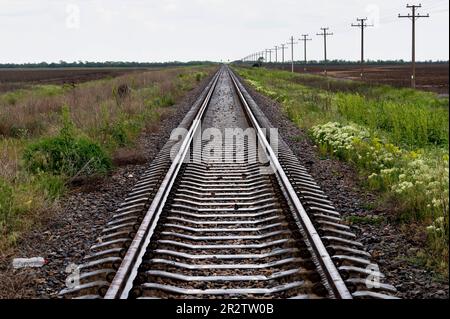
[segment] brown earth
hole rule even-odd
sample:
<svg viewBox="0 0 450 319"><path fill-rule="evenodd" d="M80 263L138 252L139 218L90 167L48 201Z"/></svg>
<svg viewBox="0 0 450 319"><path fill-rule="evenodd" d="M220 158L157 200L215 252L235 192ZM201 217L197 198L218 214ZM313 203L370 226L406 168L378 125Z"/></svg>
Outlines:
<svg viewBox="0 0 450 319"><path fill-rule="evenodd" d="M391 85L397 87L411 87L411 82L410 77L412 72L410 64L400 65L369 65L365 66L363 80L368 83L375 84L380 84ZM448 95L449 89L449 63L443 63L441 64L436 63L432 64L417 64L416 79L418 89L435 92L440 94L444 94ZM354 80L360 80L361 67L358 65L328 65L327 70L329 75L338 78ZM307 66L306 73L315 74L322 74L324 71L324 65L313 65ZM286 70L290 70L291 66L287 64L274 65L268 66ZM300 73L305 73L304 65L294 65L294 71Z"/></svg>
<svg viewBox="0 0 450 319"><path fill-rule="evenodd" d="M63 68L61 69L0 69L0 93L16 89L25 88L34 84L71 84L69 85L110 77L115 77L132 72L142 72L148 69L143 68L87 68Z"/></svg>

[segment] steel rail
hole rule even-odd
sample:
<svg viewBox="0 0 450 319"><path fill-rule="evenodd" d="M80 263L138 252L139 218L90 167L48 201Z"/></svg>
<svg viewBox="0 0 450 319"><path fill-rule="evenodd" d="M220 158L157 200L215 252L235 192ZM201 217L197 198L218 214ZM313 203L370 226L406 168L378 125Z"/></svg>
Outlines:
<svg viewBox="0 0 450 319"><path fill-rule="evenodd" d="M180 125L189 130L169 139L124 200L118 207L79 268L82 272L79 283L60 292L60 296L82 299L100 298L111 299L169 297L178 298L180 294L198 298L216 295L221 297L255 297L360 299L373 298L391 299L396 287L384 283L371 288L367 284L368 275L383 279L383 274L366 266L373 265L370 255L343 221L339 212L280 136L278 152L268 143L270 135L265 130L273 127L233 70L223 66L212 78ZM224 129L230 125L254 129L252 149L248 141L233 143L233 147L224 145L225 159L229 155L231 162L203 160L204 152L190 147L203 145L197 138L204 121L208 124ZM268 161L244 161L258 155L267 157ZM239 161L234 159L241 147L245 156ZM193 157L195 162L185 161Z"/></svg>
<svg viewBox="0 0 450 319"><path fill-rule="evenodd" d="M106 299L124 299L128 298L133 287L133 282L137 276L138 270L143 260L147 248L150 243L162 212L180 170L186 158L189 154L189 150L222 73L224 69L220 69L212 80L210 88L190 127L175 157L137 231L119 267L111 284L104 297ZM351 299L352 297L338 271L315 228L312 223L278 159L244 96L238 84L237 78L230 69L226 68L231 78L246 115L257 133L259 141L280 184L284 191L285 195L292 205L299 220L309 243L323 273L332 291L333 297L341 299Z"/></svg>
<svg viewBox="0 0 450 319"><path fill-rule="evenodd" d="M238 80L232 71L228 69L231 78L245 111L253 126L257 131L257 135L262 145L272 168L277 175L280 183L284 188L292 204L307 235L312 248L328 280L336 298L341 299L352 299L352 296L348 289L322 241L320 236L311 221L293 187L265 135L254 115L237 82Z"/></svg>
<svg viewBox="0 0 450 319"><path fill-rule="evenodd" d="M191 144L216 87L218 80L223 71L220 69L211 82L211 86L184 139L179 150L161 184L156 195L144 217L135 236L122 261L109 288L105 294L104 299L124 299L128 298L130 292L147 247L150 242L162 211L180 169L187 155Z"/></svg>

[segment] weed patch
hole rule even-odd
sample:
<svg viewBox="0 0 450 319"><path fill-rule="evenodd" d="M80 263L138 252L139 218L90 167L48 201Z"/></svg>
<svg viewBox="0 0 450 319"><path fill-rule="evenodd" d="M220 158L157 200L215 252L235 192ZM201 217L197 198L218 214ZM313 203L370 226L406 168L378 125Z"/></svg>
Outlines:
<svg viewBox="0 0 450 319"><path fill-rule="evenodd" d="M43 138L37 142L28 145L24 152L23 156L26 168L32 173L37 174L42 173L49 173L71 177L81 174L88 175L99 173L106 173L111 167L111 160L103 149L96 143L84 137L76 136L74 131L73 124L70 119L68 108L64 108L63 115L64 126L58 136L53 137Z"/></svg>

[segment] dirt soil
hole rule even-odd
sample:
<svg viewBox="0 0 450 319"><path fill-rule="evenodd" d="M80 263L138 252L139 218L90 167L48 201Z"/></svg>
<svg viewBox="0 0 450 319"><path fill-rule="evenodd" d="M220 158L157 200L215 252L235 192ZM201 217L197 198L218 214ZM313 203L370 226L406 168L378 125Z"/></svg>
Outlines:
<svg viewBox="0 0 450 319"><path fill-rule="evenodd" d="M362 182L354 167L335 159L320 156L318 150L305 131L295 126L283 112L280 104L267 98L252 89L249 85L244 85L274 127L278 127L280 134L312 176L331 200L344 219L348 220L356 218L363 222L354 223L350 225L357 236L357 240L363 243L373 257L373 261L379 265L380 269L386 276L385 282L394 285L398 291L397 297L409 299L418 298L449 298L449 284L448 279L440 279L441 276L417 263L417 251L426 248L425 236L413 225L401 225L395 221L392 211L377 205L378 196L365 190L360 186ZM379 222L369 222L377 219Z"/></svg>
<svg viewBox="0 0 450 319"><path fill-rule="evenodd" d="M59 84L57 85L68 84L73 85L79 83L110 77L115 77L132 72L142 72L147 69L141 68L120 69L114 68L72 68L66 69L62 69L0 69L0 93L16 89L25 88L31 85L42 84Z"/></svg>
<svg viewBox="0 0 450 319"><path fill-rule="evenodd" d="M142 174L169 138L171 131L177 127L210 80L208 76L180 102L172 106L153 130L143 133L137 144L138 153L134 150L121 152L120 157L115 162L122 165L106 178L86 181L77 187L73 187L67 196L59 202L59 207L53 212L48 212L48 217L27 234L22 237L15 249L0 257L0 298L57 298L57 294L65 287L66 274L64 269L72 263L81 264L86 252L95 242L107 222ZM31 268L23 270L13 270L12 265L13 258L34 257L42 256L47 260L47 264L40 268Z"/></svg>
<svg viewBox="0 0 450 319"><path fill-rule="evenodd" d="M403 65L367 65L364 69L364 76L362 80L368 83L384 84L399 87L410 87L411 66L408 64ZM448 96L449 90L449 63L441 64L417 64L416 76L417 88L422 90L429 91ZM327 65L328 75L338 78L354 80L361 80L360 74L362 69L357 65ZM322 74L325 67L321 65L307 66L306 73L315 74ZM303 65L295 65L294 70L299 73L305 73L305 69ZM276 67L285 70L291 70L291 65L277 65Z"/></svg>

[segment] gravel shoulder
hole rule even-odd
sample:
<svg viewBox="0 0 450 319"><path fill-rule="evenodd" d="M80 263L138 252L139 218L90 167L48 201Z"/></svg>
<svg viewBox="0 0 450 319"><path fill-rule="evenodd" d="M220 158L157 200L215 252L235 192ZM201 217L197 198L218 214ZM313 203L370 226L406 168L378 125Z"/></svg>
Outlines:
<svg viewBox="0 0 450 319"><path fill-rule="evenodd" d="M101 179L92 180L71 189L67 195L48 214L36 227L23 236L18 243L17 247L5 256L0 256L0 298L57 298L57 294L65 287L66 274L65 269L71 264L81 264L82 258L98 237L107 222L152 160L169 138L171 131L177 127L210 80L209 76L199 84L197 88L188 93L182 101L171 107L163 116L155 129L143 133L136 143L140 158L138 164L118 166L109 176ZM43 267L15 270L11 267L13 258L27 257L39 257L44 257L47 262Z"/></svg>
<svg viewBox="0 0 450 319"><path fill-rule="evenodd" d="M318 150L305 131L295 126L283 112L280 104L260 94L242 80L248 91L274 127L279 127L279 133L330 199L345 220L360 220L351 224L352 229L357 236L357 240L363 243L373 257L373 261L379 265L380 269L386 276L385 282L392 284L398 289L398 297L408 299L449 298L449 282L439 279L439 275L421 266L417 261L417 252L425 247L426 243L421 233L415 230L415 225L402 225L394 221L390 210L377 206L378 196L362 188L360 178L355 169L349 164L327 157L323 157L319 154Z"/></svg>

